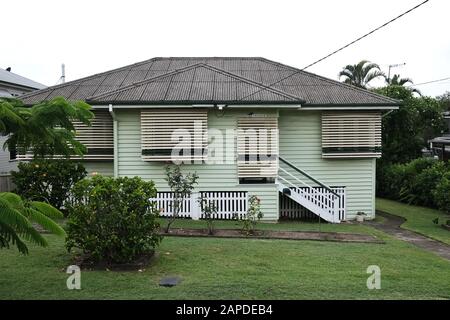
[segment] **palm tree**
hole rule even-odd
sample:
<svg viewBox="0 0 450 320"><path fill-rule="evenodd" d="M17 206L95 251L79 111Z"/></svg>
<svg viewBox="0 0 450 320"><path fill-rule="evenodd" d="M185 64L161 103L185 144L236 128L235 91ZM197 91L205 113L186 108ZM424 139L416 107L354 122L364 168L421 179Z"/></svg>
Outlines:
<svg viewBox="0 0 450 320"><path fill-rule="evenodd" d="M0 248L9 248L11 244L16 246L21 253L28 254L28 248L24 241L26 240L43 247L48 245L46 239L33 227L32 223L36 223L48 231L60 236L66 236L65 231L55 222L51 219L57 219L63 217L62 213L57 209L48 204L43 202L23 200L19 195L8 192L0 193Z"/></svg>
<svg viewBox="0 0 450 320"><path fill-rule="evenodd" d="M391 79L387 78L386 79L386 83L387 81L388 85L397 86L402 86L409 85L407 86L411 91L411 92L419 94L421 97L421 92L417 89L410 86L411 84L412 86L413 82L410 78L400 78L400 76L399 74L395 74Z"/></svg>
<svg viewBox="0 0 450 320"><path fill-rule="evenodd" d="M366 88L369 82L377 78L381 77L385 77L384 73L380 69L379 65L370 62L366 60L361 60L358 64L354 65L349 65L345 66L341 72L339 73L339 77L345 77L344 83L356 86L362 88Z"/></svg>
<svg viewBox="0 0 450 320"><path fill-rule="evenodd" d="M400 78L400 75L398 74L393 74L395 75L391 78L386 78L386 82L390 85L396 85L403 86L408 83L413 84L413 81L409 78Z"/></svg>

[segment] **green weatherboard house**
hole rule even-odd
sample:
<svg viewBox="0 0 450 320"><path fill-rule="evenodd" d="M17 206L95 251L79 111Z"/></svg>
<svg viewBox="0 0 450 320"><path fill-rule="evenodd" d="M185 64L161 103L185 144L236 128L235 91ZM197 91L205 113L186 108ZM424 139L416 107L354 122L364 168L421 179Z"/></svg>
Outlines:
<svg viewBox="0 0 450 320"><path fill-rule="evenodd" d="M191 198L185 200L181 215L197 219L202 215L196 199L201 195L214 199L218 208L218 218L229 219L246 213L248 196L257 195L260 199L265 221L274 221L284 218L320 218L333 223L354 219L358 212L363 212L370 218L375 217L375 160L381 156L381 118L384 112L397 108L399 101L262 58L213 58L156 58L26 94L21 97L26 104L33 104L59 96L72 100L84 100L91 105L96 116L91 128L77 124L77 135L89 150L83 161L89 173L113 176L137 176L154 181L159 191L155 200L163 215L171 215L170 202L171 196L166 182L164 166L174 160L172 152L175 146L183 146L176 159L185 161L181 168L187 172L198 172L199 182ZM0 171L14 169L14 163L2 160ZM182 141L173 137L182 132L190 138ZM27 160L27 155L19 155L15 161Z"/></svg>

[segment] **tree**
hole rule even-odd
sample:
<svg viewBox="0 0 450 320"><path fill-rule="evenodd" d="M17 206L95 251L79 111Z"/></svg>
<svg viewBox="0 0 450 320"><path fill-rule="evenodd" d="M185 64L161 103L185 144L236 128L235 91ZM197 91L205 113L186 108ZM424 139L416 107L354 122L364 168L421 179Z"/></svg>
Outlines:
<svg viewBox="0 0 450 320"><path fill-rule="evenodd" d="M446 91L445 93L435 98L441 103L443 110L445 110L450 111L450 91Z"/></svg>
<svg viewBox="0 0 450 320"><path fill-rule="evenodd" d="M0 98L0 133L4 135L8 136L4 146L11 150L16 150L23 154L32 149L35 158L40 158L61 155L67 157L74 154L82 155L86 152L86 148L79 142L75 138L76 134L73 122L78 121L88 125L93 117L93 113L90 110L90 106L82 101L71 102L61 97L57 97L49 101L44 101L31 107L25 106L20 100Z"/></svg>
<svg viewBox="0 0 450 320"><path fill-rule="evenodd" d="M196 173L189 173L185 175L182 173L179 165L172 166L166 166L166 180L173 194L172 207L172 215L168 219L168 223L164 232L168 233L171 225L179 215L182 205L183 200L191 195L191 194L194 189L194 185L197 184L198 176Z"/></svg>
<svg viewBox="0 0 450 320"><path fill-rule="evenodd" d="M88 125L93 116L89 105L81 101L71 103L60 96L49 101L45 101L30 107L25 106L20 100L14 99L0 98L0 134L8 137L4 146L11 150L17 150L24 154L31 149L36 157L60 155L68 156L75 153L81 155L86 151L85 147L75 139L76 134L72 121L80 121ZM62 213L47 203L34 201L23 200L19 195L12 193L0 193L0 248L7 247L14 243L23 254L28 253L28 249L23 240L28 240L42 246L47 246L47 242L32 225L30 221L40 224L49 231L61 235L65 235L64 231L52 218L62 218Z"/></svg>
<svg viewBox="0 0 450 320"><path fill-rule="evenodd" d="M385 78L384 73L380 69L379 65L370 62L366 60L361 60L358 64L354 65L346 65L343 69L339 74L339 78L345 77L344 82L345 83L356 86L362 88L366 88L369 82L377 78L381 77Z"/></svg>
<svg viewBox="0 0 450 320"><path fill-rule="evenodd" d="M395 74L392 78L386 78L386 81L388 85L395 86L404 86L408 84L413 84L413 81L409 78L400 78L400 76L399 74ZM418 89L410 87L408 87L411 92L416 93L420 95L422 95L420 91Z"/></svg>
<svg viewBox="0 0 450 320"><path fill-rule="evenodd" d="M391 163L405 163L421 156L421 152L422 148L427 146L428 140L434 137L442 131L445 127L442 114L442 106L436 99L429 97L414 97L412 91L406 87L395 85L391 85L373 90L380 94L396 99L402 100L403 104L399 108L384 116L382 126L382 135L383 149L382 162Z"/></svg>
<svg viewBox="0 0 450 320"><path fill-rule="evenodd" d="M24 241L27 240L40 246L46 247L48 244L45 238L33 227L32 222L36 223L48 231L60 236L66 236L65 231L55 222L51 220L64 217L60 211L48 204L43 202L23 200L21 197L13 193L5 192L0 194L0 248L8 248L12 245L16 245L19 251L24 254L28 254L28 248Z"/></svg>

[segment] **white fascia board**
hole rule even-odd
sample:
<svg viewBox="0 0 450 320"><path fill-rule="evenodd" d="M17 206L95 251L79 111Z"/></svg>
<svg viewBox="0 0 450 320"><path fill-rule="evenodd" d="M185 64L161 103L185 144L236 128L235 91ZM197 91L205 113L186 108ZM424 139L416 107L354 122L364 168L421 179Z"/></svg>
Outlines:
<svg viewBox="0 0 450 320"><path fill-rule="evenodd" d="M309 111L314 110L318 111L327 110L396 110L400 108L397 106L341 106L343 107L335 106L329 106L319 107L321 106L315 107L310 107L306 106L308 107L301 107L300 110L305 110Z"/></svg>
<svg viewBox="0 0 450 320"><path fill-rule="evenodd" d="M159 105L119 105L113 104L114 109L148 109L169 108L173 108L177 109L184 108L214 108L216 105L208 104L181 105L163 105L165 104ZM224 105L222 103L223 109L232 108L236 108L245 109L247 108L252 109L256 108L273 109L301 109L301 104L292 105L284 104L278 105L274 105L270 104L270 105L263 104L247 105L246 104L240 105ZM107 109L110 107L107 105L92 105L92 109Z"/></svg>

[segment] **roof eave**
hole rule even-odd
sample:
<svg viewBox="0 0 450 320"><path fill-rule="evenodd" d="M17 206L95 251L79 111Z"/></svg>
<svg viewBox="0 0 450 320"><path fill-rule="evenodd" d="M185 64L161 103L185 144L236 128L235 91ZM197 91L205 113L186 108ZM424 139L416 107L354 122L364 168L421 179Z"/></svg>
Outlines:
<svg viewBox="0 0 450 320"><path fill-rule="evenodd" d="M138 106L147 105L217 105L221 104L230 105L291 105L297 107L302 106L303 101L245 101L218 100L197 100L175 101L120 101L114 100L108 101L104 101L86 100L86 103L93 105L107 105L111 104L116 105L140 105Z"/></svg>
<svg viewBox="0 0 450 320"><path fill-rule="evenodd" d="M398 109L403 103L357 103L351 104L345 103L347 104L304 104L301 109L304 110L394 110Z"/></svg>

